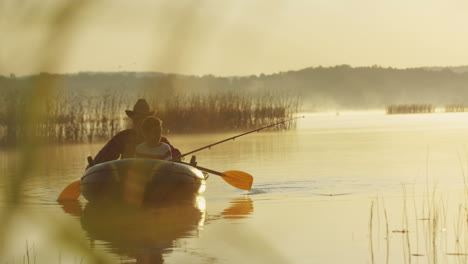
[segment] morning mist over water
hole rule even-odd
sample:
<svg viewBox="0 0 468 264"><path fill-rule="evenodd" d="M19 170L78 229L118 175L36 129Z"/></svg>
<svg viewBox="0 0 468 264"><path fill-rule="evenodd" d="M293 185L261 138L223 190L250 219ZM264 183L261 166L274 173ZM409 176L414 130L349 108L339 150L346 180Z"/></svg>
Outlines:
<svg viewBox="0 0 468 264"><path fill-rule="evenodd" d="M7 145L16 140L16 132L21 133L21 129L16 129L21 107L37 82L43 82L55 87L53 96L41 105L47 116L47 122L39 133L47 138L51 142L91 142L111 136L126 126L125 116L121 113L139 97L147 98L159 117L167 121L166 130L175 133L182 133L235 130L254 128L282 119L289 118L300 112L311 112L385 110L390 114L411 113L451 112L464 112L468 89L464 89L468 76L464 67L444 68L434 68L397 69L374 66L353 68L347 65L326 68L318 67L267 75L236 76L226 77L209 75L197 76L144 72L123 72L105 73L93 72L69 74L56 74L42 73L38 75L0 77L1 92L3 96L1 127L3 131L0 141ZM17 100L9 100L12 96Z"/></svg>
<svg viewBox="0 0 468 264"><path fill-rule="evenodd" d="M468 76L468 67L434 67L399 69L376 66L368 67L352 67L348 65L339 65L332 67L312 67L298 70L267 74L240 76L219 76L209 75L199 76L150 72L88 72L69 74L53 74L45 73L41 75L25 76L5 76L1 79L3 87L31 87L35 80L42 76L57 82L59 88L63 88L67 91L79 92L83 91L92 95L100 92L115 93L130 93L135 94L149 92L157 93L159 97L164 98L169 96L187 94L200 95L222 93L242 93L255 95L286 96L301 96L301 111L351 110L384 109L387 105L398 104L434 104L439 106L464 103L468 95L466 84Z"/></svg>
<svg viewBox="0 0 468 264"><path fill-rule="evenodd" d="M467 55L468 1L378 1L356 0L313 1L123 0L37 0L0 1L0 246L0 263L217 263L278 263L468 263L468 183L468 112L468 66Z"/></svg>

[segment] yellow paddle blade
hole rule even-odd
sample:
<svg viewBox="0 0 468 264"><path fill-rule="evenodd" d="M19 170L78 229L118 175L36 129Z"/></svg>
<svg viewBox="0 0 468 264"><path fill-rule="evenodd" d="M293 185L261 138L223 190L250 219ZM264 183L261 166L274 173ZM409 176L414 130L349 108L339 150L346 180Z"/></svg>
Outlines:
<svg viewBox="0 0 468 264"><path fill-rule="evenodd" d="M76 180L78 181L73 182L66 187L61 193L58 198L57 201L73 200L77 200L81 193L80 182L80 180Z"/></svg>
<svg viewBox="0 0 468 264"><path fill-rule="evenodd" d="M252 186L253 180L253 176L247 173L240 171L236 171L232 170L234 171L227 171L222 173L223 175L222 177L226 182L235 187L244 190L250 190Z"/></svg>

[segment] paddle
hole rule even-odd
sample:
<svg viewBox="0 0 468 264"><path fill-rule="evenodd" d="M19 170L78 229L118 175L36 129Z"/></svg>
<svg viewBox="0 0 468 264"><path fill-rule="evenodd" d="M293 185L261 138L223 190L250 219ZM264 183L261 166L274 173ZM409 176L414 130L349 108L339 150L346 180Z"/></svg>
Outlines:
<svg viewBox="0 0 468 264"><path fill-rule="evenodd" d="M60 194L57 200L58 201L60 201L77 200L81 193L80 180L78 180L69 184ZM89 155L87 158L88 163L88 167L91 167L95 165L93 158Z"/></svg>
<svg viewBox="0 0 468 264"><path fill-rule="evenodd" d="M81 193L80 180L77 180L68 185L60 194L57 200L58 201L77 200Z"/></svg>
<svg viewBox="0 0 468 264"><path fill-rule="evenodd" d="M187 163L179 162L180 163L188 165L196 168L202 171L208 172L208 173L220 176L229 184L239 189L246 190L250 190L253 182L253 176L245 172L232 170L233 171L227 171L223 172L223 173L202 167ZM58 201L77 200L81 193L80 179L69 184L60 194L57 200Z"/></svg>
<svg viewBox="0 0 468 264"><path fill-rule="evenodd" d="M178 162L180 163L188 165L196 168L202 171L219 176L229 184L239 189L246 190L250 190L252 186L253 180L253 176L245 172L233 170L230 171L220 172L209 169L192 164L183 162Z"/></svg>
<svg viewBox="0 0 468 264"><path fill-rule="evenodd" d="M227 171L223 173L197 166L191 162L190 164L178 161L183 157L194 153L231 140L235 140L237 138L251 133L258 132L264 129L288 122L300 118L305 118L305 116L302 116L282 121L249 131L220 141L177 156L170 161L174 161L192 166L200 170L216 175L221 176L226 182L235 187L244 190L250 190L253 182L253 176L247 173L240 171ZM78 199L78 198L81 193L80 180L78 180L68 185L61 193L58 198L58 201L74 200ZM92 157L88 157L88 162L91 168L94 164Z"/></svg>

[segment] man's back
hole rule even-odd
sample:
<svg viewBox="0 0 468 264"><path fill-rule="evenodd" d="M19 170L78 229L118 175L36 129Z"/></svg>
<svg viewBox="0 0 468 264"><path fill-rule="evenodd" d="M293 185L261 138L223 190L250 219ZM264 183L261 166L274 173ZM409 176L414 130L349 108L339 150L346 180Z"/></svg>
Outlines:
<svg viewBox="0 0 468 264"><path fill-rule="evenodd" d="M112 160L127 158L131 158L135 157L135 151L136 147L144 141L143 137L137 133L135 129L127 129L116 134L99 152L94 159L94 164L98 164ZM171 149L172 155L174 157L181 155L181 152L177 149L173 147L165 137L161 137L161 142L169 145Z"/></svg>

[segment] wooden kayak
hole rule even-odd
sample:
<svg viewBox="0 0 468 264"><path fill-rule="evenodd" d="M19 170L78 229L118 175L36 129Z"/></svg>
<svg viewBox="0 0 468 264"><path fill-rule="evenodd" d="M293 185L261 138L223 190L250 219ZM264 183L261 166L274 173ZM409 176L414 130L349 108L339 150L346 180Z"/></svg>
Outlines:
<svg viewBox="0 0 468 264"><path fill-rule="evenodd" d="M204 191L206 182L206 177L200 170L188 165L175 162L152 159L136 158L115 160L95 165L87 169L84 175L81 179L81 190L84 197L91 202L107 200L108 201L119 201L134 204L139 204L143 202L155 202L170 199L191 199Z"/></svg>

